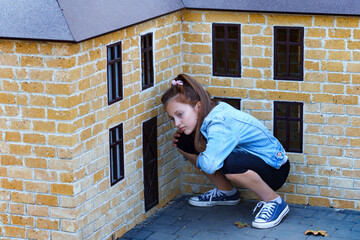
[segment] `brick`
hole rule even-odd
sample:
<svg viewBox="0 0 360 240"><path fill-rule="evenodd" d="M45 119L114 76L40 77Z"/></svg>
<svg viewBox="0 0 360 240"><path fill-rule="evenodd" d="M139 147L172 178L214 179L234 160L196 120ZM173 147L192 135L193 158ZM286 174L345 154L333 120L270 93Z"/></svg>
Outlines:
<svg viewBox="0 0 360 240"><path fill-rule="evenodd" d="M328 186L329 182L329 181L328 177L318 176L307 176L307 178L306 183L310 185L321 185Z"/></svg>
<svg viewBox="0 0 360 240"><path fill-rule="evenodd" d="M29 227L34 227L34 218L32 217L16 216L11 216L12 225L19 225Z"/></svg>
<svg viewBox="0 0 360 240"><path fill-rule="evenodd" d="M37 228L44 229L59 230L59 221L57 220L53 220L42 218L37 218L36 223Z"/></svg>
<svg viewBox="0 0 360 240"><path fill-rule="evenodd" d="M326 36L326 29L322 28L310 28L306 30L305 34L307 38L325 38Z"/></svg>
<svg viewBox="0 0 360 240"><path fill-rule="evenodd" d="M74 109L64 110L58 110L48 109L47 113L48 117L48 119L59 120L73 120L77 115L77 109L73 108Z"/></svg>
<svg viewBox="0 0 360 240"><path fill-rule="evenodd" d="M40 182L25 182L25 190L31 192L35 192L48 193L49 191L49 187L48 183Z"/></svg>
<svg viewBox="0 0 360 240"><path fill-rule="evenodd" d="M46 60L45 63L47 67L52 68L57 68L66 69L71 68L76 66L76 57L64 58L66 57L58 57L58 58Z"/></svg>
<svg viewBox="0 0 360 240"><path fill-rule="evenodd" d="M302 92L320 92L321 90L321 85L318 83L314 83L302 82L301 84L300 82L300 87Z"/></svg>
<svg viewBox="0 0 360 240"><path fill-rule="evenodd" d="M347 86L346 89L346 94L359 95L360 95L360 86Z"/></svg>
<svg viewBox="0 0 360 240"><path fill-rule="evenodd" d="M328 198L314 197L309 197L309 205L316 206L330 207L330 200Z"/></svg>
<svg viewBox="0 0 360 240"><path fill-rule="evenodd" d="M279 81L278 84L278 90L282 90L295 91L299 91L299 83L297 82L293 82Z"/></svg>
<svg viewBox="0 0 360 240"><path fill-rule="evenodd" d="M21 89L26 92L31 93L43 93L44 91L44 84L39 82L21 82Z"/></svg>
<svg viewBox="0 0 360 240"><path fill-rule="evenodd" d="M357 190L347 189L346 188L343 192L344 195L343 195L345 199L354 199L358 200L360 197L360 192Z"/></svg>
<svg viewBox="0 0 360 240"><path fill-rule="evenodd" d="M9 41L5 40L1 40L0 43L0 51L4 53L14 53L14 42L10 40Z"/></svg>
<svg viewBox="0 0 360 240"><path fill-rule="evenodd" d="M14 94L8 93L0 93L0 103L5 104L14 104L16 103L15 96Z"/></svg>
<svg viewBox="0 0 360 240"><path fill-rule="evenodd" d="M335 137L329 136L327 139L326 144L332 146L330 145L339 146L347 146L348 144L348 138L342 137Z"/></svg>
<svg viewBox="0 0 360 240"><path fill-rule="evenodd" d="M331 60L339 60L350 61L351 59L351 52L349 51L329 51L328 54L328 59Z"/></svg>
<svg viewBox="0 0 360 240"><path fill-rule="evenodd" d="M52 147L47 147L35 146L33 151L37 157L55 157L56 151L56 149Z"/></svg>
<svg viewBox="0 0 360 240"><path fill-rule="evenodd" d="M4 178L6 179L1 179L1 187L5 189L22 190L23 190L23 180L19 180L15 179L12 180L8 179Z"/></svg>
<svg viewBox="0 0 360 240"><path fill-rule="evenodd" d="M275 14L273 15L269 14L267 17L267 21L268 25L283 25L285 21L287 25L292 26L312 26L312 16L308 16L292 15Z"/></svg>
<svg viewBox="0 0 360 240"><path fill-rule="evenodd" d="M355 209L355 205L354 201L350 201L335 199L333 199L333 206L334 208L347 209Z"/></svg>
<svg viewBox="0 0 360 240"><path fill-rule="evenodd" d="M24 67L44 67L44 61L42 57L28 56L21 56L20 61L21 66Z"/></svg>
<svg viewBox="0 0 360 240"><path fill-rule="evenodd" d="M339 49L344 50L346 46L346 44L344 40L325 40L325 43L324 48L327 49Z"/></svg>
<svg viewBox="0 0 360 240"><path fill-rule="evenodd" d="M46 217L50 216L49 211L49 207L47 206L31 205L27 205L27 212L29 216L39 216Z"/></svg>
<svg viewBox="0 0 360 240"><path fill-rule="evenodd" d="M29 145L12 144L11 144L9 144L9 152L10 154L19 155L30 155L31 153L31 146Z"/></svg>
<svg viewBox="0 0 360 240"><path fill-rule="evenodd" d="M348 72L359 73L360 73L360 63L348 63L346 69Z"/></svg>
<svg viewBox="0 0 360 240"><path fill-rule="evenodd" d="M358 97L359 96L345 95L335 95L334 98L334 103L336 104L353 105L357 105L359 100Z"/></svg>
<svg viewBox="0 0 360 240"><path fill-rule="evenodd" d="M321 61L321 70L325 71L342 72L344 69L343 63L341 62L335 62L325 61Z"/></svg>
<svg viewBox="0 0 360 240"><path fill-rule="evenodd" d="M14 73L12 68L0 68L0 76L3 78L11 79L14 78Z"/></svg>
<svg viewBox="0 0 360 240"><path fill-rule="evenodd" d="M33 130L35 131L42 132L55 132L56 128L55 122L53 121L34 121L32 122L33 126Z"/></svg>
<svg viewBox="0 0 360 240"><path fill-rule="evenodd" d="M53 77L53 73L55 73L51 70L47 70L31 69L30 72L30 78L34 80L48 81L52 81Z"/></svg>
<svg viewBox="0 0 360 240"><path fill-rule="evenodd" d="M331 27L335 26L335 17L331 16L327 16L315 15L314 18L314 26L323 27Z"/></svg>
<svg viewBox="0 0 360 240"><path fill-rule="evenodd" d="M304 186L298 185L296 189L297 189L297 194L303 194L318 195L319 191L319 187L315 186Z"/></svg>
<svg viewBox="0 0 360 240"><path fill-rule="evenodd" d="M287 203L300 204L306 204L308 203L307 198L306 196L300 195L291 195L287 194L286 197L286 201Z"/></svg>
<svg viewBox="0 0 360 240"><path fill-rule="evenodd" d="M53 194L69 195L73 195L74 193L74 189L73 185L65 184L51 184L50 187L50 192Z"/></svg>
<svg viewBox="0 0 360 240"><path fill-rule="evenodd" d="M320 194L321 196L330 197L341 197L342 193L341 189L337 188L329 187L320 187Z"/></svg>
<svg viewBox="0 0 360 240"><path fill-rule="evenodd" d="M3 226L3 236L8 237L21 238L25 238L26 234L26 229L22 227L8 226Z"/></svg>
<svg viewBox="0 0 360 240"><path fill-rule="evenodd" d="M36 204L41 205L53 206L57 206L59 205L59 201L57 196L45 195L41 194L37 194L35 197L35 200Z"/></svg>
<svg viewBox="0 0 360 240"><path fill-rule="evenodd" d="M24 215L25 213L25 204L17 203L10 203L9 206L9 212L12 214L17 214Z"/></svg>
<svg viewBox="0 0 360 240"><path fill-rule="evenodd" d="M309 48L322 48L323 45L322 40L314 39L305 39L305 46ZM306 58L308 58L306 53L306 56L305 54ZM318 51L320 50L315 50Z"/></svg>
<svg viewBox="0 0 360 240"><path fill-rule="evenodd" d="M251 13L249 15L249 22L255 24L255 23L264 24L266 23L266 19L264 15L263 14Z"/></svg>
<svg viewBox="0 0 360 240"><path fill-rule="evenodd" d="M2 155L1 158L1 165L3 165L1 166L8 165L17 166L15 165L21 166L23 163L22 158L21 158L17 156Z"/></svg>
<svg viewBox="0 0 360 240"><path fill-rule="evenodd" d="M346 17L337 16L336 19L336 26L339 27L345 27L358 28L359 26L359 18L357 17L350 17L346 16Z"/></svg>
<svg viewBox="0 0 360 240"><path fill-rule="evenodd" d="M319 71L320 67L319 66L319 62L317 61L313 61L305 60L304 68L307 70L310 70Z"/></svg>
<svg viewBox="0 0 360 240"><path fill-rule="evenodd" d="M307 158L307 164L312 165L325 165L327 161L327 158L324 156L314 156L308 155Z"/></svg>
<svg viewBox="0 0 360 240"><path fill-rule="evenodd" d="M19 83L11 80L3 80L3 90L8 91L13 91L11 92L19 91L19 85L20 87Z"/></svg>
<svg viewBox="0 0 360 240"><path fill-rule="evenodd" d="M36 229L27 229L27 237L30 239L40 240L43 239L50 239L50 232L48 231Z"/></svg>
<svg viewBox="0 0 360 240"><path fill-rule="evenodd" d="M267 99L270 100L290 101L311 102L310 101L310 94L303 93L287 92L272 91L268 91L267 95Z"/></svg>
<svg viewBox="0 0 360 240"><path fill-rule="evenodd" d="M5 139L6 141L15 142L20 142L21 140L21 136L19 132L6 132L5 135Z"/></svg>
<svg viewBox="0 0 360 240"><path fill-rule="evenodd" d="M19 65L18 58L18 56L16 55L0 55L0 64L6 66L15 66L15 67Z"/></svg>
<svg viewBox="0 0 360 240"><path fill-rule="evenodd" d="M59 44L54 44L53 49L54 54L56 55L67 56L71 56L79 53L80 49L81 49L80 47L81 45L80 44L66 43L63 43Z"/></svg>
<svg viewBox="0 0 360 240"><path fill-rule="evenodd" d="M334 73L327 73L327 76L328 82L341 83L350 83L350 74Z"/></svg>
<svg viewBox="0 0 360 240"><path fill-rule="evenodd" d="M229 14L219 13L214 13L210 12L212 13L206 13L204 14L204 18L206 22L237 22L244 23L248 21L248 14L244 13L233 13Z"/></svg>
<svg viewBox="0 0 360 240"><path fill-rule="evenodd" d="M262 36L253 36L251 39L251 44L257 46L255 45L266 46L271 46L273 41L272 37Z"/></svg>
<svg viewBox="0 0 360 240"><path fill-rule="evenodd" d="M347 45L348 49L355 50L356 50L360 49L360 41L353 41L349 40L347 43Z"/></svg>

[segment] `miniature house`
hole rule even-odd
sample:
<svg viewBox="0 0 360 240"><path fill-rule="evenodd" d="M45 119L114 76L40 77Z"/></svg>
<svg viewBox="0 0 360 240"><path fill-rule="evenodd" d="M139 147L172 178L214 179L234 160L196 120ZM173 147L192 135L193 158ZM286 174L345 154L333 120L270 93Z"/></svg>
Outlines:
<svg viewBox="0 0 360 240"><path fill-rule="evenodd" d="M279 193L290 203L360 210L360 109L359 104L360 78L360 8L352 1L311 1L261 0L257 1L235 0L154 0L150 1L82 0L73 1L57 0L0 0L0 162L0 234L6 239L115 239L141 222L180 194L201 193L212 188L210 182L172 147L171 142L174 126L161 106L160 97L177 74L186 73L196 78L214 97L222 99L261 120L285 146L291 162L291 172L287 182ZM243 189L241 197L256 199L251 193Z"/></svg>

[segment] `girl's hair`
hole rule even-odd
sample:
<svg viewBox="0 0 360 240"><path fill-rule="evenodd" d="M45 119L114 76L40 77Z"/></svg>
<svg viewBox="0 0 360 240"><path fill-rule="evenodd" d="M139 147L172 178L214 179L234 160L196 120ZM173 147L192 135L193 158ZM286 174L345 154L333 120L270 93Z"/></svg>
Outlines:
<svg viewBox="0 0 360 240"><path fill-rule="evenodd" d="M206 141L205 137L201 134L200 129L203 122L205 118L210 112L214 106L215 103L211 100L210 95L197 81L188 75L184 74L180 74L173 80L177 81L172 84L172 85L164 94L161 99L162 104L166 107L170 100L175 100L181 103L189 104L193 107L200 101L201 104L198 118L197 123L195 130L195 137L194 141L196 150L199 152L203 152L206 148Z"/></svg>

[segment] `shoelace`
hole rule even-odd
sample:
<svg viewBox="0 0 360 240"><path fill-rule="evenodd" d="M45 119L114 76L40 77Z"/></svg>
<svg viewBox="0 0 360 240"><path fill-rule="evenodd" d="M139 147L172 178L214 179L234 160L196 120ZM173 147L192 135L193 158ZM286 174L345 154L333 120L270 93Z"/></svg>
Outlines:
<svg viewBox="0 0 360 240"><path fill-rule="evenodd" d="M219 192L219 191L215 186L215 188L209 191L204 193L204 195L203 193L204 197L209 198L210 203L211 202L213 197L221 196L221 192Z"/></svg>
<svg viewBox="0 0 360 240"><path fill-rule="evenodd" d="M276 203L272 202L268 202L260 201L256 206L253 211L254 214L255 212L258 208L262 207L258 213L255 218L261 218L265 220L269 219L273 213L275 209L276 205Z"/></svg>

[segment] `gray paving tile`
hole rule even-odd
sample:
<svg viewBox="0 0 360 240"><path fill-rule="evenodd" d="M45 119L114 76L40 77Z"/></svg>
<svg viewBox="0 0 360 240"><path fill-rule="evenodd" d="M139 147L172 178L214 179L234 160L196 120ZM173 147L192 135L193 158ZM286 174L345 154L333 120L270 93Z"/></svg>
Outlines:
<svg viewBox="0 0 360 240"><path fill-rule="evenodd" d="M315 240L324 237L309 235L304 235L305 230L326 230L329 236L325 239L334 240L360 240L360 211L343 210L328 208L289 204L290 208L290 212L277 227L266 229L256 229L251 227L251 223L255 215L252 214L252 210L256 205L257 201L246 200L242 200L240 204L235 206L220 206L204 208L190 206L187 201L189 196L180 196L172 201L165 207L118 239L129 240L160 240L164 239L169 240L188 240L193 239L204 240L202 239L211 240L217 239L226 240L240 239L245 240L304 240ZM238 228L233 224L237 221L248 223L250 227Z"/></svg>

